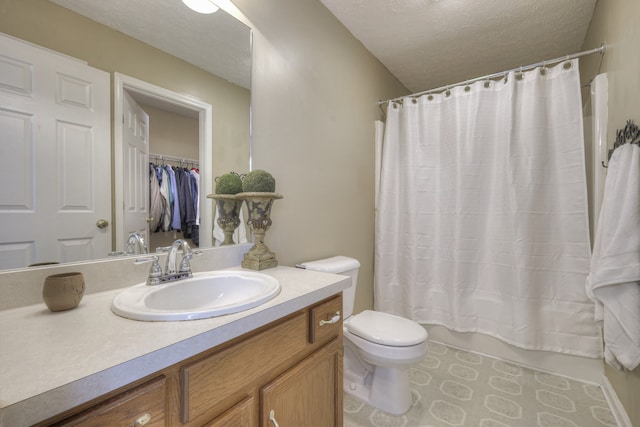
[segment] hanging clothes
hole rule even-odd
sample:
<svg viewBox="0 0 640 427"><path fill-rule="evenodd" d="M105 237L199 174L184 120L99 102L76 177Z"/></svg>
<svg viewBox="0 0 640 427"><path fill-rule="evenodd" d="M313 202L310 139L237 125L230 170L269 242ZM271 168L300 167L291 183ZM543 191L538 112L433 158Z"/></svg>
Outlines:
<svg viewBox="0 0 640 427"><path fill-rule="evenodd" d="M183 238L192 240L195 246L199 246L199 172L197 168L190 169L149 163L149 181L150 215L153 219L150 225L151 232L181 231Z"/></svg>
<svg viewBox="0 0 640 427"><path fill-rule="evenodd" d="M192 240L196 246L199 246L199 181L199 172L195 169L193 169L189 172L190 176L190 182L193 206L195 214L194 223L192 227L192 234L191 236Z"/></svg>
<svg viewBox="0 0 640 427"><path fill-rule="evenodd" d="M171 222L171 213L170 204L169 177L167 172L165 168L161 166L160 171L162 175L162 180L160 184L160 193L162 198L163 204L163 212L161 226L161 231L169 231Z"/></svg>
<svg viewBox="0 0 640 427"><path fill-rule="evenodd" d="M192 238L193 225L195 224L196 214L194 207L191 186L191 176L188 170L181 168L176 171L180 205L181 229L185 238Z"/></svg>
<svg viewBox="0 0 640 427"><path fill-rule="evenodd" d="M162 215L162 202L160 192L160 184L157 175L156 169L154 165L150 163L149 168L149 195L150 199L149 208L149 216L150 220L149 227L152 232L158 228Z"/></svg>
<svg viewBox="0 0 640 427"><path fill-rule="evenodd" d="M181 225L179 203L179 194L177 188L176 178L174 169L167 165L166 170L169 176L170 182L170 188L171 192L170 195L172 200L171 203L171 211L172 215L171 220L171 229L176 230L181 230Z"/></svg>

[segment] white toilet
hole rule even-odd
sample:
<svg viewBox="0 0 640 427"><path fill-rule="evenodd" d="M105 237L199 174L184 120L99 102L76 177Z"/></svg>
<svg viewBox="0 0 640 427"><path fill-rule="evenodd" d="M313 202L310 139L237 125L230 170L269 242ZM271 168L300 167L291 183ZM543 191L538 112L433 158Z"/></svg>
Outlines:
<svg viewBox="0 0 640 427"><path fill-rule="evenodd" d="M408 373L409 368L423 360L427 351L427 332L422 326L410 320L391 314L367 310L352 316L358 272L360 265L356 259L340 256L302 263L297 266L306 269L350 276L352 282L351 286L343 291L344 341L344 390L372 406L393 414L404 414L412 404L412 398L409 386Z"/></svg>

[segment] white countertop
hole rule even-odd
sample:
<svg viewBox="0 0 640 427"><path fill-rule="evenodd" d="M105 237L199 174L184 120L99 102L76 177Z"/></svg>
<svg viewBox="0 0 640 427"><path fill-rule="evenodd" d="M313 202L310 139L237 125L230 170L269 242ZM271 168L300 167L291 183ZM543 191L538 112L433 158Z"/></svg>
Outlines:
<svg viewBox="0 0 640 427"><path fill-rule="evenodd" d="M338 293L350 285L348 277L281 266L261 271L279 280L282 290L276 298L256 308L239 313L202 320L171 322L141 322L118 317L110 311L111 301L122 289L85 295L78 308L68 311L53 313L48 310L44 303L0 311L0 426L16 427L41 421L176 363Z"/></svg>

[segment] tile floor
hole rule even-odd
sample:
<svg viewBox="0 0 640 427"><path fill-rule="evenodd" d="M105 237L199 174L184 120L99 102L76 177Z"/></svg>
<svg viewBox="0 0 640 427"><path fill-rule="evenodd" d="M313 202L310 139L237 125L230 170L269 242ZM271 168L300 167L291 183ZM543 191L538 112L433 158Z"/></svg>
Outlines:
<svg viewBox="0 0 640 427"><path fill-rule="evenodd" d="M616 427L616 422L599 386L545 373L477 354L456 349L429 341L427 357L409 372L414 403L406 415L394 416L375 409L345 393L344 406L345 412L344 427L448 427L453 426L472 427Z"/></svg>

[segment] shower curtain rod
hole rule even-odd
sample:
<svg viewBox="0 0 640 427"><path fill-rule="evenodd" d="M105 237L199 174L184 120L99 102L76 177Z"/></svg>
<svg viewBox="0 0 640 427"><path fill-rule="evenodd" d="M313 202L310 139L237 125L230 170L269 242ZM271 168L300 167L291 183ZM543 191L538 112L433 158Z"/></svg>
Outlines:
<svg viewBox="0 0 640 427"><path fill-rule="evenodd" d="M530 70L540 66L544 66L557 63L568 60L597 53L604 55L606 51L606 44L602 43L600 47L593 49L544 61L520 67L471 79L456 83L443 86L437 88L398 97L384 101L379 99L378 104L380 106L389 102L395 102L407 97L416 98L423 95L450 89L451 88L479 81L492 79L504 76L509 73L518 71L519 72Z"/></svg>

